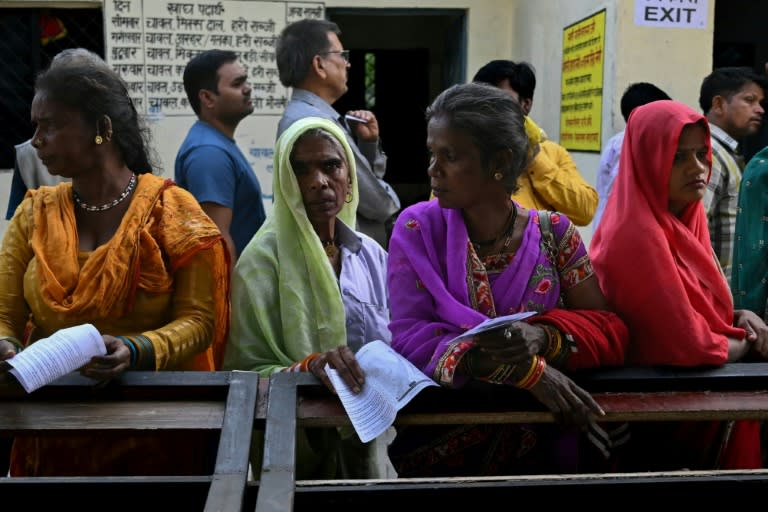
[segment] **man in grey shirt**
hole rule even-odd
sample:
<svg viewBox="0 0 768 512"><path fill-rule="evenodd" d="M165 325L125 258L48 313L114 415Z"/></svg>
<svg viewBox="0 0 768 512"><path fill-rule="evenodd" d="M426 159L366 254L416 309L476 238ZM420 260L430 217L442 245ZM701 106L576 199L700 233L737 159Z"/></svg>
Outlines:
<svg viewBox="0 0 768 512"><path fill-rule="evenodd" d="M388 240L387 226L400 208L400 202L392 187L382 179L386 170L386 156L380 146L378 123L374 114L366 110L351 111L346 114L359 120L351 120L335 111L331 105L347 92L348 50L344 50L339 38L340 30L335 23L325 20L304 19L286 26L279 36L276 45L276 58L281 82L284 86L293 88L292 96L279 123L277 138L294 122L305 117L319 117L332 120L345 130L348 141L354 152L360 198L357 213L357 229L372 237L386 249Z"/></svg>

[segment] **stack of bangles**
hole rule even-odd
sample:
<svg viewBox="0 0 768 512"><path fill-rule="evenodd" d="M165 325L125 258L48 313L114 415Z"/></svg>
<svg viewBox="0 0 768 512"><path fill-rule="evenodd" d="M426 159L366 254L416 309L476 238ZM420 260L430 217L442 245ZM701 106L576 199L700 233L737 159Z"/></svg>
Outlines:
<svg viewBox="0 0 768 512"><path fill-rule="evenodd" d="M570 354L573 343L569 336L564 336L555 326L538 324L543 328L547 335L548 339L547 347L542 356L552 365L559 368L564 367Z"/></svg>
<svg viewBox="0 0 768 512"><path fill-rule="evenodd" d="M479 380L498 385L511 385L523 389L529 389L539 382L547 365L545 357L534 355L531 359L531 364L526 373L523 377L516 381L512 380L512 376L518 365L500 364L490 375L483 377L477 377ZM471 355L470 353L467 362L469 371L472 375Z"/></svg>
<svg viewBox="0 0 768 512"><path fill-rule="evenodd" d="M516 387L523 389L529 389L539 382L547 366L546 359L537 355L531 357L532 362L525 376L523 377L517 382L513 384Z"/></svg>
<svg viewBox="0 0 768 512"><path fill-rule="evenodd" d="M309 364L316 358L322 354L319 353L312 353L300 361L293 364L285 369L286 372L309 372Z"/></svg>

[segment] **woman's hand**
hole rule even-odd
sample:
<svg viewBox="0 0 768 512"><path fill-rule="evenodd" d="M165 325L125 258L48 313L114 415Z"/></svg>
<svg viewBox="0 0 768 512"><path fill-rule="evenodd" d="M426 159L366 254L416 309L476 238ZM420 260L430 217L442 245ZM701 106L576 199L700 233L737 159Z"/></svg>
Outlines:
<svg viewBox="0 0 768 512"><path fill-rule="evenodd" d="M529 391L551 411L559 423L569 425L577 425L583 430L596 423L596 418L605 415L604 411L589 393L577 385L567 376L558 370L550 366L546 366L543 375L539 380Z"/></svg>
<svg viewBox="0 0 768 512"><path fill-rule="evenodd" d="M346 345L341 346L321 354L312 360L309 364L309 371L325 384L324 385L335 394L336 392L324 368L327 363L338 372L339 376L343 379L349 389L354 393L359 393L364 383L364 374L358 363L352 350Z"/></svg>
<svg viewBox="0 0 768 512"><path fill-rule="evenodd" d="M734 311L734 326L743 328L746 332L746 341L751 342L757 352L764 358L768 358L768 327L762 319L756 314L750 310L743 309Z"/></svg>
<svg viewBox="0 0 768 512"><path fill-rule="evenodd" d="M102 335L107 351L106 356L94 356L88 364L83 367L80 371L81 375L100 381L107 381L117 376L128 368L130 363L130 354L129 350L121 340L109 335Z"/></svg>
<svg viewBox="0 0 768 512"><path fill-rule="evenodd" d="M503 329L496 329L488 333L480 334L474 338L475 345L494 362L513 365L530 360L531 356L542 353L549 343L549 339L546 331L542 326L523 322L516 322Z"/></svg>
<svg viewBox="0 0 768 512"><path fill-rule="evenodd" d="M17 352L16 351L16 347L9 341L4 339L0 339L0 362L11 358L15 356Z"/></svg>

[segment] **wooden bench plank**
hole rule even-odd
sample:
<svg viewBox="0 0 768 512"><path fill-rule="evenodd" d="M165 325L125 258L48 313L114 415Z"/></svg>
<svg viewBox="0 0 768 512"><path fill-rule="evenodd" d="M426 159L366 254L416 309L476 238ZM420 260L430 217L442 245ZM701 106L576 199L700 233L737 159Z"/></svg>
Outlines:
<svg viewBox="0 0 768 512"><path fill-rule="evenodd" d="M47 402L21 402L0 402L0 431L12 432L17 431L36 432L70 430L143 430L166 429L191 429L212 430L221 429L224 415L224 403L209 401L202 402L180 401L149 402L141 401L112 402L104 401L77 403Z"/></svg>
<svg viewBox="0 0 768 512"><path fill-rule="evenodd" d="M317 481L300 481L296 483L295 511L331 510L335 512L356 511L373 508L377 510L403 508L404 504L427 501L433 509L455 510L457 504L502 502L541 503L544 498L548 508L554 505L572 505L577 501L588 504L589 508L595 510L615 509L617 502L659 507L659 495L668 495L667 491L685 496L686 506L711 505L713 501L719 503L723 496L759 499L768 491L768 472L764 470L734 471L642 473L563 475L541 475L510 477L375 480Z"/></svg>
<svg viewBox="0 0 768 512"><path fill-rule="evenodd" d="M297 424L296 414L297 406L297 384L306 381L306 376L298 373L280 373L272 376L270 381L266 414L268 419L265 430L264 452L260 477L259 489L256 502L256 510L260 512L285 512L293 510L293 504L295 477L296 451L295 443Z"/></svg>
<svg viewBox="0 0 768 512"><path fill-rule="evenodd" d="M703 392L674 392L644 393L594 393L594 397L606 413L604 421L648 421L693 420L756 419L768 419L768 392L763 391ZM546 410L510 410L480 411L476 410L456 411L442 409L424 413L403 409L396 419L395 425L438 425L478 423L498 424L503 423L554 423L554 416ZM329 394L325 397L300 398L297 415L299 427L331 427L351 424L340 402L336 397Z"/></svg>
<svg viewBox="0 0 768 512"><path fill-rule="evenodd" d="M249 457L252 429L252 420L254 416L257 399L259 379L256 373L236 371L232 372L223 423L218 448L213 478L207 498L205 508L205 512L232 511L241 511L248 477Z"/></svg>

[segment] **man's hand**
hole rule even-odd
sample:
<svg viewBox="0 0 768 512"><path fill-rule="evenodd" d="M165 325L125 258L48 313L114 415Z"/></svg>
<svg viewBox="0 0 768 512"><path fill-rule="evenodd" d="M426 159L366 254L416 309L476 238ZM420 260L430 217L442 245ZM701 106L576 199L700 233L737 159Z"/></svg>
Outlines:
<svg viewBox="0 0 768 512"><path fill-rule="evenodd" d="M379 137L379 130L378 123L374 114L367 110L353 110L346 113L364 120L367 122L358 122L347 119L347 122L351 129L355 134L358 140L362 142L376 142Z"/></svg>

